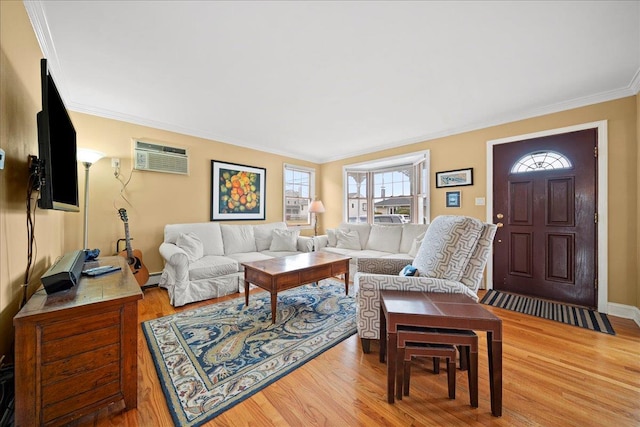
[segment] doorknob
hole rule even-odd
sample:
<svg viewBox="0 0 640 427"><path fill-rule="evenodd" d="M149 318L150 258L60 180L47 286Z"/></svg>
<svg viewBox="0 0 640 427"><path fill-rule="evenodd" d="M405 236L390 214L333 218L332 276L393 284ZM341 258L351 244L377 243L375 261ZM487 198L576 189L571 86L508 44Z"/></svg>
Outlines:
<svg viewBox="0 0 640 427"><path fill-rule="evenodd" d="M505 218L504 217L504 215L500 213L499 213L495 216L499 219Z"/></svg>
<svg viewBox="0 0 640 427"><path fill-rule="evenodd" d="M503 227L503 223L502 222L498 222L497 224L496 222L496 226L499 228Z"/></svg>

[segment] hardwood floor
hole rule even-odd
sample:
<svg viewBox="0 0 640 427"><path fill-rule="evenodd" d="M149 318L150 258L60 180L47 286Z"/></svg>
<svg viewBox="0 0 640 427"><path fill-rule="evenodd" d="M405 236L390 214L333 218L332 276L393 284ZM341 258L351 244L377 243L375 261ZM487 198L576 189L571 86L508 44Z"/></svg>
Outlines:
<svg viewBox="0 0 640 427"><path fill-rule="evenodd" d="M377 345L373 344L371 354L362 354L359 338L355 335L212 420L205 426L354 426L358 425L413 426L464 426L471 425L520 426L640 426L640 329L632 320L610 317L617 336L612 336L496 308L487 308L503 319L504 336L503 353L504 368L503 417L496 418L491 415L490 407L485 333L479 332L479 408L470 408L466 374L458 370L456 400L448 400L446 373L443 363L440 375L431 374L431 361L416 362L412 372L410 396L392 405L386 403L386 366L378 362ZM140 331L138 341L138 409L123 412L117 404L98 414L78 421L75 425L116 426L169 426L173 424L144 336ZM175 309L170 306L166 292L158 288L146 289L144 298L139 304L139 322L214 302L209 301Z"/></svg>

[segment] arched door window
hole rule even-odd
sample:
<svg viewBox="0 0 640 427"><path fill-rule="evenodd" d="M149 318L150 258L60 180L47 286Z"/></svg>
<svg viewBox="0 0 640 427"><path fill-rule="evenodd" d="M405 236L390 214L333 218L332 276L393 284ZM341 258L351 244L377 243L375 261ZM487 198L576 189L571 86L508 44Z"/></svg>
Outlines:
<svg viewBox="0 0 640 427"><path fill-rule="evenodd" d="M536 152L528 153L515 162L511 169L511 173L519 173L532 172L556 169L568 169L573 167L569 159L565 156L557 152L551 151L538 151Z"/></svg>

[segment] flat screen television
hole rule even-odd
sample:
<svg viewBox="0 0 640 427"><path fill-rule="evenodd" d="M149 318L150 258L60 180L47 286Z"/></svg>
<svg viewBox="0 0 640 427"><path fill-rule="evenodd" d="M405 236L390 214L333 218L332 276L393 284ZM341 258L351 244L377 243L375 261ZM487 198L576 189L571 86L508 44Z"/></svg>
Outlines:
<svg viewBox="0 0 640 427"><path fill-rule="evenodd" d="M41 179L38 203L38 208L79 212L78 177L77 161L76 132L63 101L48 68L47 59L41 59L42 110L37 114L39 161Z"/></svg>

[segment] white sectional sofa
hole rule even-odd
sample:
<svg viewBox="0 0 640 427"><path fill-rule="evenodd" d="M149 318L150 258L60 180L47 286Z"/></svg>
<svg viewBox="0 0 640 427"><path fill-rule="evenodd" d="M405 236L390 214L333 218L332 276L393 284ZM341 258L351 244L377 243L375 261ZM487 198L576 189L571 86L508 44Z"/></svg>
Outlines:
<svg viewBox="0 0 640 427"><path fill-rule="evenodd" d="M314 237L314 250L335 253L351 257L349 277L354 277L357 270L358 258L397 259L406 259L408 264L414 258L429 224L390 224L386 225L362 223L343 223L334 229L327 229L325 235Z"/></svg>
<svg viewBox="0 0 640 427"><path fill-rule="evenodd" d="M284 222L250 225L222 224L215 222L172 224L165 225L164 240L159 249L165 263L159 286L167 289L171 304L176 307L189 303L218 297L244 291L244 272L241 263L313 251L313 238L298 235L298 230L288 230Z"/></svg>

